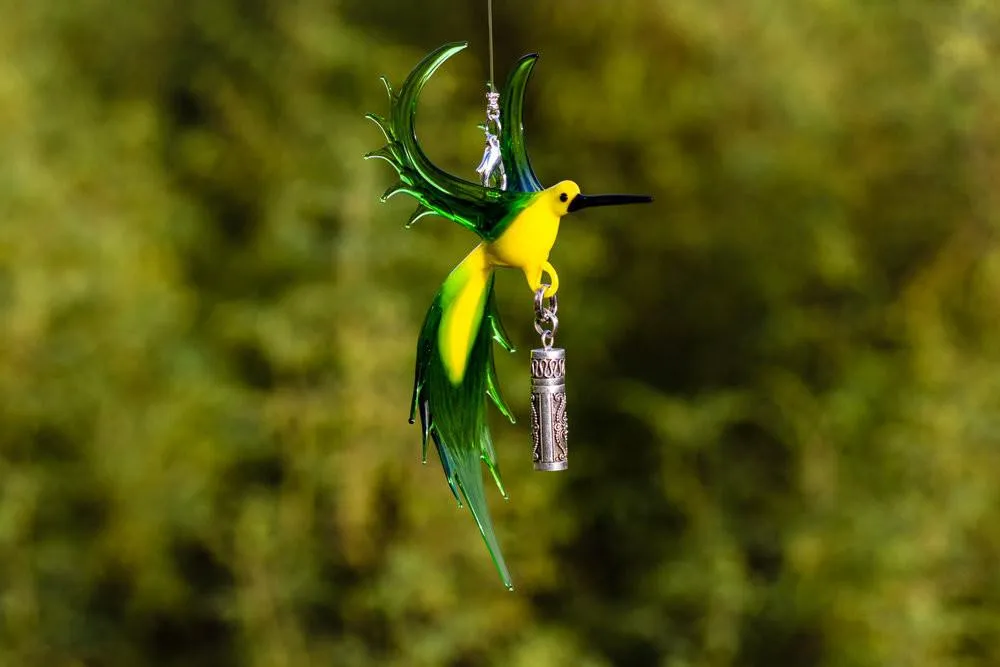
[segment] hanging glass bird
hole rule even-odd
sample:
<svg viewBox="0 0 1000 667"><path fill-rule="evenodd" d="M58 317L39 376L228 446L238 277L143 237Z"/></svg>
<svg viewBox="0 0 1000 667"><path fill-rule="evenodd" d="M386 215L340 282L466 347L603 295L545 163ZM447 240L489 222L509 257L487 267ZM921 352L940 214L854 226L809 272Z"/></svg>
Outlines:
<svg viewBox="0 0 1000 667"><path fill-rule="evenodd" d="M428 160L413 131L418 98L429 77L449 58L466 47L466 42L445 44L424 58L410 74L397 93L383 77L390 100L390 117L368 114L385 136L387 145L364 156L386 160L398 172L399 180L382 195L383 202L397 193L409 194L419 202L406 227L428 214L443 216L476 233L483 241L451 271L432 302L418 339L410 422L418 415L422 425L424 462L429 438L434 442L449 485L460 507L464 498L474 517L504 584L512 589L511 578L497 542L485 497L480 461L484 461L501 493L506 497L486 419L486 396L513 422L513 415L502 397L494 365L492 340L511 352L515 350L502 326L494 295L494 270L502 267L520 269L536 298L536 305L555 296L560 282L549 260L562 216L589 207L651 202L651 197L632 195L584 196L575 182L567 180L546 189L541 186L530 165L524 141L522 118L524 90L538 55L526 55L515 66L500 94L500 158L506 169L506 190L478 185L445 172ZM543 284L543 274L548 274L551 283ZM551 349L551 328L547 347Z"/></svg>

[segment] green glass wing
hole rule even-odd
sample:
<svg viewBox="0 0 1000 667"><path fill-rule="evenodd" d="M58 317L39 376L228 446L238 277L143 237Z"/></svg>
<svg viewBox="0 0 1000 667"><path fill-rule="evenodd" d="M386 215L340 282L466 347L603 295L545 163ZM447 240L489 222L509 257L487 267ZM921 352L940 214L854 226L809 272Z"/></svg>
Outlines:
<svg viewBox="0 0 1000 667"><path fill-rule="evenodd" d="M515 66L508 78L501 93L500 106L502 131L500 138L502 159L508 176L508 190L514 192L533 193L544 189L533 172L528 156L524 138L523 119L524 96L526 87L537 58L537 54L530 54L521 58Z"/></svg>
<svg viewBox="0 0 1000 667"><path fill-rule="evenodd" d="M398 193L406 193L418 200L419 205L410 218L408 226L425 215L436 214L452 220L489 241L495 240L502 232L513 215L526 205L537 188L522 190L519 186L506 191L485 187L452 175L433 164L419 145L414 128L420 92L434 72L449 58L468 46L463 41L444 45L428 55L414 68L398 92L394 92L388 82L383 78L390 98L390 114L388 119L373 113L366 116L377 124L385 136L387 145L364 156L386 160L398 173L400 179L383 194L383 201ZM522 139L509 150L513 164L527 164ZM508 121L520 129L519 113ZM521 83L521 94L513 96L519 99L524 91Z"/></svg>

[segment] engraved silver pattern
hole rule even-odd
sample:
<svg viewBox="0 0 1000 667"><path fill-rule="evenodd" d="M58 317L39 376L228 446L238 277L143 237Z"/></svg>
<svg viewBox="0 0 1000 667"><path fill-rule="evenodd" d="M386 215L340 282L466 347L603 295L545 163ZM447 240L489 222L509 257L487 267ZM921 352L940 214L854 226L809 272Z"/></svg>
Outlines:
<svg viewBox="0 0 1000 667"><path fill-rule="evenodd" d="M565 358L559 358L557 359L532 359L531 364L531 373L533 378L543 379L562 378L565 374Z"/></svg>
<svg viewBox="0 0 1000 667"><path fill-rule="evenodd" d="M536 394L532 394L530 402L531 416L531 428L533 443L533 463L537 465L541 460L541 447L542 449L541 434L540 412L539 408L540 396Z"/></svg>
<svg viewBox="0 0 1000 667"><path fill-rule="evenodd" d="M565 387L565 350L558 348L540 348L531 351L531 424L533 444L533 462L536 470L549 471L565 470L568 465L568 432Z"/></svg>
<svg viewBox="0 0 1000 667"><path fill-rule="evenodd" d="M553 423L553 430L555 450L555 460L559 462L566 462L568 455L568 428L566 406L566 398L565 393L559 393L552 396L554 406Z"/></svg>

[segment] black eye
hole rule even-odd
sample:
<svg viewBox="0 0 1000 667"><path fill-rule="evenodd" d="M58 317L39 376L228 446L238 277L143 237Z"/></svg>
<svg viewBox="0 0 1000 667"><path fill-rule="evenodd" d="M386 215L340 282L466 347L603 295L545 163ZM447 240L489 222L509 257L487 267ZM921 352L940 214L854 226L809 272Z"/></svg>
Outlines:
<svg viewBox="0 0 1000 667"><path fill-rule="evenodd" d="M561 202L565 202L568 201L568 197L567 193L561 193L559 198Z"/></svg>

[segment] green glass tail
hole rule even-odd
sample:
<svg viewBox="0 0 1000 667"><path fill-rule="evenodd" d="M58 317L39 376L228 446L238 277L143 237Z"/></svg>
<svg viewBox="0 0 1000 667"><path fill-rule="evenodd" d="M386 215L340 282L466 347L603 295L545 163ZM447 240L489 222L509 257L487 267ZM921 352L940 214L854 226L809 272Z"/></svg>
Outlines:
<svg viewBox="0 0 1000 667"><path fill-rule="evenodd" d="M506 498L487 422L485 398L489 397L502 413L513 422L512 414L501 396L494 366L493 339L509 351L514 351L501 325L495 302L492 270L483 281L484 298L478 313L473 340L462 378L457 384L450 379L441 351L440 334L443 320L453 305L447 299L453 280L461 279L459 266L437 294L426 316L418 342L415 379L410 418L411 424L419 412L423 433L423 458L426 463L428 439L434 442L448 483L460 506L464 500L471 511L504 584L512 589L512 581L498 544L486 501L480 461L485 463L502 494Z"/></svg>

